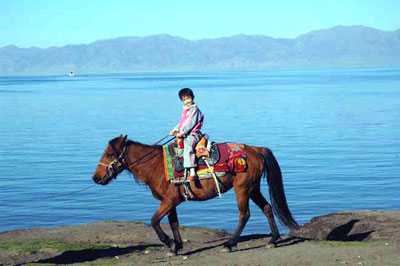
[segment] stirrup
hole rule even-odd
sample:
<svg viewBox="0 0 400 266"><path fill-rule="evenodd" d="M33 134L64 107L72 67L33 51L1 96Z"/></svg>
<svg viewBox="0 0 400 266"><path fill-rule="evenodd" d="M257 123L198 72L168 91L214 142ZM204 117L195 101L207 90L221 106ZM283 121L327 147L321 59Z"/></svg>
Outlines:
<svg viewBox="0 0 400 266"><path fill-rule="evenodd" d="M183 196L186 202L188 200L190 195L189 189L189 185L187 182L183 183L184 189L184 191Z"/></svg>
<svg viewBox="0 0 400 266"><path fill-rule="evenodd" d="M186 182L186 178L173 178L175 179L170 180L170 182L176 185L180 185Z"/></svg>
<svg viewBox="0 0 400 266"><path fill-rule="evenodd" d="M193 180L193 182L197 180L198 177L195 175L191 175L187 177L185 182L188 183L192 182Z"/></svg>

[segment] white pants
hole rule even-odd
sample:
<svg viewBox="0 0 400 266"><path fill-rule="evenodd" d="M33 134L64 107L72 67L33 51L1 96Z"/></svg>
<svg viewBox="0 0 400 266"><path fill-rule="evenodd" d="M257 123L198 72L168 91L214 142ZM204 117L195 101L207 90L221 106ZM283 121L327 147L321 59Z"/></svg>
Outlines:
<svg viewBox="0 0 400 266"><path fill-rule="evenodd" d="M192 133L190 134L184 138L184 150L183 154L184 162L184 168L190 168L197 167L196 157L195 155L195 151L194 149L196 145L200 140L201 136L202 136L201 133Z"/></svg>

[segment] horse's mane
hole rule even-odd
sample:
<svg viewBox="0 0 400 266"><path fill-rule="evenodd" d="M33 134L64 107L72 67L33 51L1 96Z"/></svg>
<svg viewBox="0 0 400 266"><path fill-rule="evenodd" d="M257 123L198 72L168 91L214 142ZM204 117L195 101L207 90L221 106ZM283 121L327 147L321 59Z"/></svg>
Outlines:
<svg viewBox="0 0 400 266"><path fill-rule="evenodd" d="M127 139L125 143L128 146L132 144L139 145L139 146L155 148L157 149L161 149L163 147L160 145L153 145L145 144L135 141L128 139ZM121 138L117 137L109 141L109 143L111 146L115 146L113 145Z"/></svg>
<svg viewBox="0 0 400 266"><path fill-rule="evenodd" d="M162 151L162 146L160 145L151 145L145 144L128 139L127 139L125 143L125 144L128 148L131 145L135 145L140 146L146 149L149 148L157 150ZM139 185L146 186L144 187L148 188L148 185L134 175L131 171L127 171L129 175L133 177L136 183ZM112 147L116 148L115 147L114 145L120 140L120 137L117 137L109 141L109 143Z"/></svg>
<svg viewBox="0 0 400 266"><path fill-rule="evenodd" d="M127 172L129 176L133 177L134 180L136 184L137 184L146 188L147 189L149 188L148 185L138 178L130 171L126 170L126 172Z"/></svg>
<svg viewBox="0 0 400 266"><path fill-rule="evenodd" d="M160 149L161 151L162 147L161 145L153 145L145 144L131 140L127 139L126 143L125 141L126 145L130 145L133 144L145 147L147 147L159 149Z"/></svg>

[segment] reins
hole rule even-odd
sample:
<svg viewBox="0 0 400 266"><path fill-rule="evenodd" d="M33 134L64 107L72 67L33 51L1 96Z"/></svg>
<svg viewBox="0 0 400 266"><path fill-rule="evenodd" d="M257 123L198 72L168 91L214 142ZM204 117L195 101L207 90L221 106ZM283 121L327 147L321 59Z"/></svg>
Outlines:
<svg viewBox="0 0 400 266"><path fill-rule="evenodd" d="M152 145L158 145L162 140L166 139L169 135L167 135L161 139L154 144ZM168 143L176 137L172 137L171 139L166 142L162 144L161 145L161 146L167 144Z"/></svg>
<svg viewBox="0 0 400 266"><path fill-rule="evenodd" d="M125 164L126 169L127 168L131 165L138 162L147 156L155 152L157 150L154 150L146 154L132 162L128 163L130 164ZM175 139L175 136L165 142L159 145L162 146L170 142ZM154 144L152 145L157 145L162 141L168 137L170 135L167 135L161 139Z"/></svg>

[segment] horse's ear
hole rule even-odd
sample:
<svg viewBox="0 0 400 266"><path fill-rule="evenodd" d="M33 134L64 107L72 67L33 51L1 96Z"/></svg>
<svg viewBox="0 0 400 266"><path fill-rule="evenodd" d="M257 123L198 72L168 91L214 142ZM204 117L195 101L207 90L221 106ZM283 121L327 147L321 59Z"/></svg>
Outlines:
<svg viewBox="0 0 400 266"><path fill-rule="evenodd" d="M124 141L125 143L127 139L127 135L125 135L123 139ZM121 134L121 136L122 136L122 135Z"/></svg>

